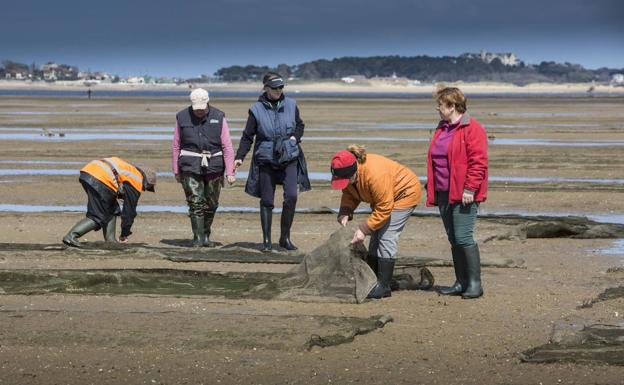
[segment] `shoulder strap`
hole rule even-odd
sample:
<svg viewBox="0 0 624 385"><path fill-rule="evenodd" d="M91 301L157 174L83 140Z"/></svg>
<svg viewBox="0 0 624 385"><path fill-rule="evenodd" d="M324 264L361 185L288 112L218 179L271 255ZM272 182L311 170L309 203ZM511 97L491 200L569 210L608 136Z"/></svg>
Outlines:
<svg viewBox="0 0 624 385"><path fill-rule="evenodd" d="M117 192L120 196L123 192L123 185L120 180L119 174L116 168L109 161L105 159L101 159L102 162L108 166L111 170L115 178L117 186L118 191Z"/></svg>

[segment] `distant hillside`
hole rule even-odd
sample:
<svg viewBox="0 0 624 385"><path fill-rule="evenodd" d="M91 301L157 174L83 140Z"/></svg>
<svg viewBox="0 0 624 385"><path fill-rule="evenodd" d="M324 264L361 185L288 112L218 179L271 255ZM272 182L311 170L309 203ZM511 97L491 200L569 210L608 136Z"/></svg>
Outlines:
<svg viewBox="0 0 624 385"><path fill-rule="evenodd" d="M232 66L219 69L214 75L225 81L241 81L258 80L266 71L274 70L287 77L308 80L352 78L396 77L425 82L443 82L464 81L468 82L487 81L507 82L521 85L536 82L564 83L569 82L610 82L614 73L623 73L624 69L613 69L603 68L596 70L588 70L579 65L568 63L542 62L537 65L528 65L518 59L512 54L491 54L483 51L479 54L466 54L456 57L447 56L441 57L419 56L409 57L399 56L343 57L330 60L317 60L295 65L282 64L274 68L263 66Z"/></svg>

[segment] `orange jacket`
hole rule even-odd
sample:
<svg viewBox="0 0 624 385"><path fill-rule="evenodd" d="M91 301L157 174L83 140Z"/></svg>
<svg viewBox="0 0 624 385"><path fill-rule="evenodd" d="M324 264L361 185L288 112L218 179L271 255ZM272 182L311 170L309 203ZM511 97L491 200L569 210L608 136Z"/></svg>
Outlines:
<svg viewBox="0 0 624 385"><path fill-rule="evenodd" d="M397 162L376 154L368 154L363 165L358 163L357 174L357 179L354 184L350 184L343 190L340 207L340 215L351 215L360 202L370 203L372 212L365 223L365 228L360 227L366 233L380 229L390 217L391 213L394 209L406 209L416 206L421 200L421 189L419 180L415 173L407 167Z"/></svg>
<svg viewBox="0 0 624 385"><path fill-rule="evenodd" d="M106 163L101 160L94 160L83 167L80 171L88 173L103 183L117 193L121 193L122 186L125 181L131 184L139 193L143 191L143 175L138 169L129 163L117 157L113 157L104 159L114 167L118 175L118 179L114 174L113 170Z"/></svg>

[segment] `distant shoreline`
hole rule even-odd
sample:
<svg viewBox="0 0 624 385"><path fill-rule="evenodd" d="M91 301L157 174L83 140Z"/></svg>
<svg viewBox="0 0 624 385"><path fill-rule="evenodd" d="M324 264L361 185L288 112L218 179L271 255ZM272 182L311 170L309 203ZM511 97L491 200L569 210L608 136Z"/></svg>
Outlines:
<svg viewBox="0 0 624 385"><path fill-rule="evenodd" d="M36 90L59 91L86 91L90 88L95 94L98 90L107 91L158 91L181 92L199 87L205 88L210 91L255 92L261 93L261 85L249 82L218 83L168 84L145 84L103 83L87 86L81 81L73 81L49 83L43 82L0 80L0 90ZM461 82L445 83L445 85L458 87L468 94L579 94L590 93L614 95L624 95L624 87L616 87L609 85L595 85L591 83L566 83L562 84L548 83L535 83L521 86L505 83L483 82L473 83ZM388 81L369 80L365 82L348 84L338 81L297 81L287 82L287 92L321 93L374 94L384 94L399 93L419 95L433 94L437 84L410 84L392 83Z"/></svg>

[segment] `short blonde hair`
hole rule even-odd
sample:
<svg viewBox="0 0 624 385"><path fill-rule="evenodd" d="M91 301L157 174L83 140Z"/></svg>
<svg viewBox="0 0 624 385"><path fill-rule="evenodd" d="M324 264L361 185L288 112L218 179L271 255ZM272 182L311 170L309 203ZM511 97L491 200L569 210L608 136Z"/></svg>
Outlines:
<svg viewBox="0 0 624 385"><path fill-rule="evenodd" d="M365 146L352 144L347 147L347 151L351 152L356 158L357 162L361 164L365 163L366 159L366 151Z"/></svg>
<svg viewBox="0 0 624 385"><path fill-rule="evenodd" d="M457 112L461 113L465 113L467 109L467 98L459 88L453 87L445 87L437 91L435 97L437 102L445 104L447 106L454 106Z"/></svg>

